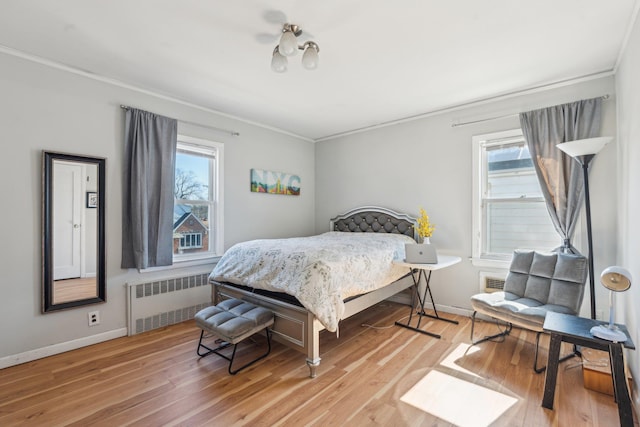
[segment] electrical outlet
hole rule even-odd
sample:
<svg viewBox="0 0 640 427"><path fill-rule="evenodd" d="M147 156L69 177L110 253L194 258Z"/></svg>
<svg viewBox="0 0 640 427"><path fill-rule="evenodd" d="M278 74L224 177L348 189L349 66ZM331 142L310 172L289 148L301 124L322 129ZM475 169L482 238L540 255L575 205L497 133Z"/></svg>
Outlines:
<svg viewBox="0 0 640 427"><path fill-rule="evenodd" d="M101 324L100 323L100 315L99 311L88 312L88 322L89 326L93 326Z"/></svg>
<svg viewBox="0 0 640 427"><path fill-rule="evenodd" d="M603 310L596 310L596 319L599 320L604 320L604 317Z"/></svg>

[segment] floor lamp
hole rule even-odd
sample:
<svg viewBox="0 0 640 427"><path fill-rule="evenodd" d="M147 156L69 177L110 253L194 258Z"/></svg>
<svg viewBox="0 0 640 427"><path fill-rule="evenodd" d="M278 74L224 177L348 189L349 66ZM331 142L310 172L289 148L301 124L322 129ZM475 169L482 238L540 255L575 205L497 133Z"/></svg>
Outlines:
<svg viewBox="0 0 640 427"><path fill-rule="evenodd" d="M612 137L599 137L565 142L556 145L559 149L575 159L582 166L584 183L584 188L585 208L587 228L588 252L589 281L591 316L592 320L596 318L595 286L594 273L593 248L592 240L591 219L588 177L588 167L590 162L603 147L613 139Z"/></svg>

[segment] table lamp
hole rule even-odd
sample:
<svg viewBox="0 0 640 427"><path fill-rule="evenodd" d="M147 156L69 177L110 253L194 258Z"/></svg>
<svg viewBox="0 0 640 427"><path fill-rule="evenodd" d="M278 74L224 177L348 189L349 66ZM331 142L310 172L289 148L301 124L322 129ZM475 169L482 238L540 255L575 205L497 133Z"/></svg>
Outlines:
<svg viewBox="0 0 640 427"><path fill-rule="evenodd" d="M625 268L617 266L612 266L605 269L601 275L601 282L604 287L610 290L610 296L609 298L610 306L609 325L604 325L594 326L590 331L593 336L609 341L620 342L626 341L627 337L622 331L620 331L614 323L615 314L614 303L614 292L623 292L630 288L631 284L631 273Z"/></svg>

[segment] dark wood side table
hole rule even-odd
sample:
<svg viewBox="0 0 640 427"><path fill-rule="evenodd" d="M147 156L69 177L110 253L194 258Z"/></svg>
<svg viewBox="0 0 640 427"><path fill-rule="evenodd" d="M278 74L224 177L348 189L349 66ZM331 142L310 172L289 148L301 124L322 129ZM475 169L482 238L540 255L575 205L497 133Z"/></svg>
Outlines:
<svg viewBox="0 0 640 427"><path fill-rule="evenodd" d="M594 326L607 323L599 321L560 313L548 312L542 329L551 335L542 405L545 409L553 409L559 358L562 341L577 345L596 349L608 352L610 356L615 398L617 402L621 427L633 426L633 416L631 402L624 371L623 348L636 349L625 325L617 325L625 334L627 338L624 343L616 343L600 339L592 336L589 330Z"/></svg>

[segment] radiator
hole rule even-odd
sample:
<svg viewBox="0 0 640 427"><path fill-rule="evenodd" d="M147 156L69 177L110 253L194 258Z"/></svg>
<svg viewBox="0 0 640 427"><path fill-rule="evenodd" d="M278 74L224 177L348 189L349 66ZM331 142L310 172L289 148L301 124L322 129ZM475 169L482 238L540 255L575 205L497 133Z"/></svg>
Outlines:
<svg viewBox="0 0 640 427"><path fill-rule="evenodd" d="M128 284L128 334L132 335L192 319L199 310L211 304L211 288L207 281L209 273L202 273L192 275L158 280L134 284Z"/></svg>
<svg viewBox="0 0 640 427"><path fill-rule="evenodd" d="M503 290L506 276L506 272L504 273L490 272L480 272L479 277L479 288L481 292L494 292Z"/></svg>

